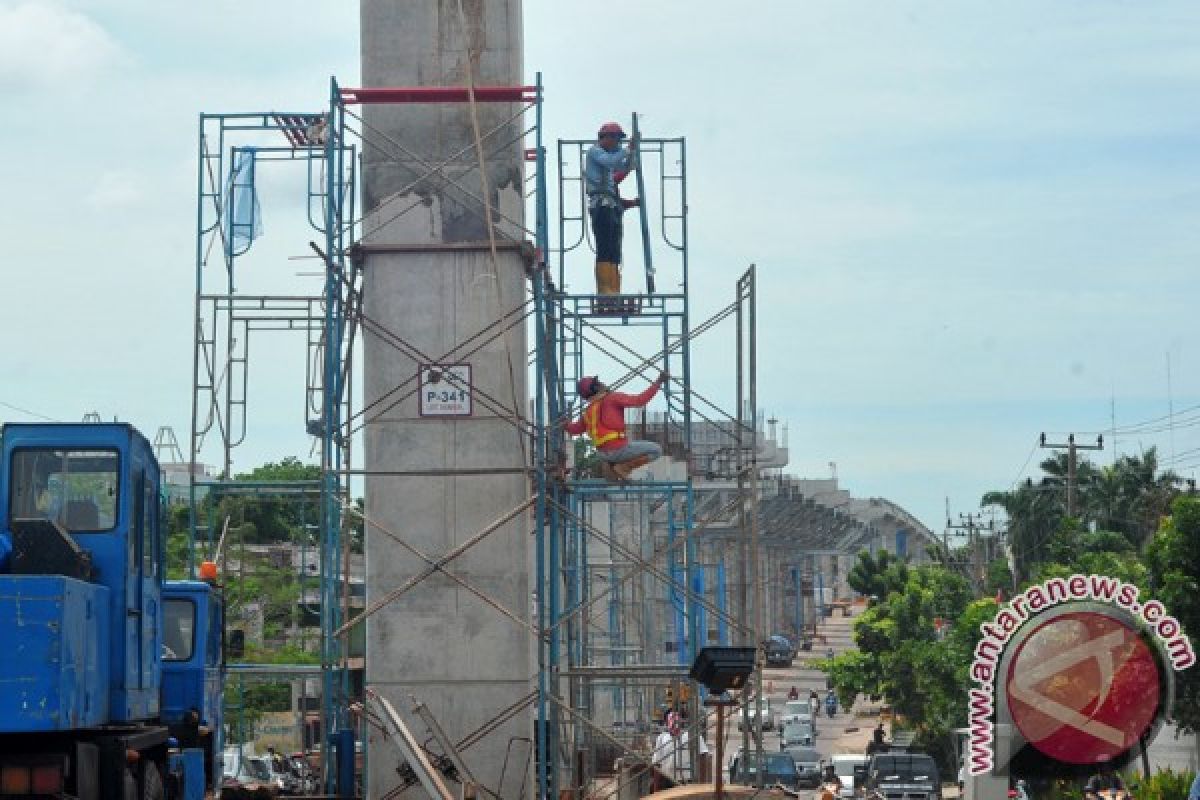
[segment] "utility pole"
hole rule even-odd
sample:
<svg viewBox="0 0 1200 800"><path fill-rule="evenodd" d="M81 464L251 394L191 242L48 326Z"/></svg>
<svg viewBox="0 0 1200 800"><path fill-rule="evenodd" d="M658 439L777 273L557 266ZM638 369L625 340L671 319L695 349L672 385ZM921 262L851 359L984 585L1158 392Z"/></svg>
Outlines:
<svg viewBox="0 0 1200 800"><path fill-rule="evenodd" d="M964 515L960 513L960 523L955 523L947 518L946 529L967 530L968 540L971 551L972 564L968 574L977 592L981 591L983 586L986 582L986 576L982 561L982 551L979 533L984 530L994 532L994 520L990 520L987 525L983 525L981 515L971 514Z"/></svg>
<svg viewBox="0 0 1200 800"><path fill-rule="evenodd" d="M1067 516L1075 518L1077 505L1076 499L1077 489L1077 450L1103 450L1103 436L1098 434L1095 445L1084 445L1076 444L1074 433L1069 434L1066 443L1060 444L1047 442L1044 431L1040 436L1040 444L1041 448L1058 449L1067 449L1068 458L1067 493Z"/></svg>
<svg viewBox="0 0 1200 800"><path fill-rule="evenodd" d="M950 550L948 542L948 530L944 528L943 535L943 543L948 559L949 557ZM948 496L945 496L945 511L947 520L949 523L950 515L950 501Z"/></svg>

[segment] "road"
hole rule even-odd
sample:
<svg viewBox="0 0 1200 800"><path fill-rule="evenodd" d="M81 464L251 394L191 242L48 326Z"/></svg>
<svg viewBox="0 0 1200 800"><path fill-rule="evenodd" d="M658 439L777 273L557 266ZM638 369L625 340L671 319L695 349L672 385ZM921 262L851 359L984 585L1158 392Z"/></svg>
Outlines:
<svg viewBox="0 0 1200 800"><path fill-rule="evenodd" d="M823 659L829 647L837 654L853 648L852 619L839 614L822 622L817 632L825 637L826 643L815 643L813 652L801 652L792 668L766 668L763 674L764 696L770 700L771 709L777 721L791 687L797 688L802 699L808 698L811 691L816 691L821 701L821 713L817 728L816 748L824 760L836 753L863 753L872 734L874 723L869 719L860 719L854 715L855 709L839 708L832 719L824 712L824 699L826 692L826 674L809 666L808 662ZM727 724L724 760L726 776L729 763L743 742L743 734L737 730L737 719L733 718ZM767 751L776 751L781 747L778 728L764 734L763 748Z"/></svg>

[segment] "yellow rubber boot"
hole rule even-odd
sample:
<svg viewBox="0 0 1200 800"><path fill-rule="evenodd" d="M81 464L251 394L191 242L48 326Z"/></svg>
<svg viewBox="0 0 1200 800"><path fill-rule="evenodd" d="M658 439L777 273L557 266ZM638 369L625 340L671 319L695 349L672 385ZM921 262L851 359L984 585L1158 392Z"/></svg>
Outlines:
<svg viewBox="0 0 1200 800"><path fill-rule="evenodd" d="M597 295L612 295L619 294L620 286L620 274L618 266L612 262L604 261L597 261L595 271L596 277Z"/></svg>
<svg viewBox="0 0 1200 800"><path fill-rule="evenodd" d="M605 314L616 311L615 302L607 298L619 293L619 285L620 281L619 270L616 264L606 261L597 261L595 269L597 294L603 296L595 301L595 311Z"/></svg>

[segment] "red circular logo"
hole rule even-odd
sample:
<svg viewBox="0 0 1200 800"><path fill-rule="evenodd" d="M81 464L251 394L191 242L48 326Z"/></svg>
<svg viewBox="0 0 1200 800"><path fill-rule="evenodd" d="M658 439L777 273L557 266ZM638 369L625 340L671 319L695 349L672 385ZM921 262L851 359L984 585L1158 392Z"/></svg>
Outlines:
<svg viewBox="0 0 1200 800"><path fill-rule="evenodd" d="M1065 763L1086 764L1108 761L1135 746L1156 720L1161 684L1157 659L1137 632L1122 621L1102 613L1081 611L1064 614L1039 625L1020 645L1008 668L1006 690L1013 721L1025 739L1046 755Z"/></svg>

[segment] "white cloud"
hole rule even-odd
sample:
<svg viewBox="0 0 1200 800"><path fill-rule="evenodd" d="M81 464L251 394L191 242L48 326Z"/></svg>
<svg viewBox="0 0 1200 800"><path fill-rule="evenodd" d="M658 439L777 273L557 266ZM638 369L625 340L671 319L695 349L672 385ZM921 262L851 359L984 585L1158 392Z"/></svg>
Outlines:
<svg viewBox="0 0 1200 800"><path fill-rule="evenodd" d="M87 81L124 60L125 55L121 47L101 26L84 14L64 8L56 3L39 1L34 2L0 3L0 85L56 86L75 81Z"/></svg>
<svg viewBox="0 0 1200 800"><path fill-rule="evenodd" d="M102 173L94 186L85 197L86 204L95 208L124 208L137 204L145 195L142 180L135 174L124 171L107 171Z"/></svg>

